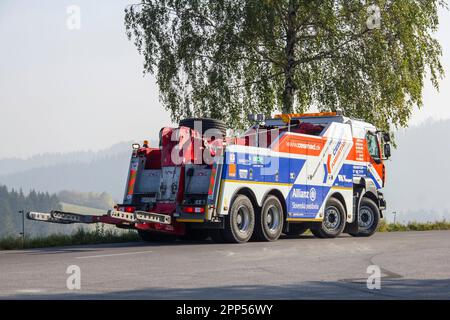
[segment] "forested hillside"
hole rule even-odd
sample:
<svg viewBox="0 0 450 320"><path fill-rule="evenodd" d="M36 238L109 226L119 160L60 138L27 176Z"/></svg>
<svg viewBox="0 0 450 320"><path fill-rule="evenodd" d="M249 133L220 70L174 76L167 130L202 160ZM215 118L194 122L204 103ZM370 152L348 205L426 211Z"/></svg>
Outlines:
<svg viewBox="0 0 450 320"><path fill-rule="evenodd" d="M47 192L37 192L33 190L28 194L24 194L22 191L10 190L5 186L0 186L0 238L10 235L18 235L22 229L22 215L18 213L18 210L47 212L51 210L61 209L60 203L58 197L54 194L50 194ZM47 235L53 233L67 233L75 230L78 226L70 225L59 225L33 221L25 219L26 235L28 236Z"/></svg>
<svg viewBox="0 0 450 320"><path fill-rule="evenodd" d="M20 210L24 210L47 211L53 209L60 209L59 201L55 194L51 195L48 193L31 191L27 196L22 191L10 190L4 186L0 186L0 237L7 235L13 235L21 232L22 226L22 215L17 212ZM25 221L27 228L26 233L33 234L39 234L46 233L48 226L39 222Z"/></svg>

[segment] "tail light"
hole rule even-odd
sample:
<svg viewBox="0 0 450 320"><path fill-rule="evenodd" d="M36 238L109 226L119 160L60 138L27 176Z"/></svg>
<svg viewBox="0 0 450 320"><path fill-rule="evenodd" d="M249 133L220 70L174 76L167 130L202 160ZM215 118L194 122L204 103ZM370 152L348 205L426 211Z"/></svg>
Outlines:
<svg viewBox="0 0 450 320"><path fill-rule="evenodd" d="M203 213L205 212L205 208L203 207L196 207L188 206L183 208L183 212L188 213Z"/></svg>
<svg viewBox="0 0 450 320"><path fill-rule="evenodd" d="M129 206L124 208L125 209L124 211L128 213L134 213L136 208L134 207Z"/></svg>

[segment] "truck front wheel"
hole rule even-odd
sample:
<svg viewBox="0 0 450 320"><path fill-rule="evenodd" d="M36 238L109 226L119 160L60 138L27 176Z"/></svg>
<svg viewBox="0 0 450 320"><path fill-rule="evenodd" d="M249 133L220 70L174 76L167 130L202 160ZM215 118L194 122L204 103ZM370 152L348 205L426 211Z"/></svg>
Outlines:
<svg viewBox="0 0 450 320"><path fill-rule="evenodd" d="M318 238L334 238L341 234L344 229L346 220L345 214L345 210L341 202L334 198L330 198L327 202L326 206L323 220L321 224L317 227L311 228L311 232Z"/></svg>
<svg viewBox="0 0 450 320"><path fill-rule="evenodd" d="M269 196L264 202L261 211L257 216L255 228L254 236L256 240L265 241L274 241L278 239L282 233L284 216L283 213L283 208L280 202L277 197L273 196Z"/></svg>
<svg viewBox="0 0 450 320"><path fill-rule="evenodd" d="M253 233L255 222L255 216L254 209L252 203L248 197L244 195L238 195L234 200L228 215L225 218L225 227L222 231L223 238L226 242L241 243L247 242L251 237Z"/></svg>
<svg viewBox="0 0 450 320"><path fill-rule="evenodd" d="M380 218L380 214L379 209L375 202L367 197L362 197L361 202L358 214L358 225L359 229L358 233L351 233L349 234L355 237L368 237L372 235L376 232L379 222Z"/></svg>

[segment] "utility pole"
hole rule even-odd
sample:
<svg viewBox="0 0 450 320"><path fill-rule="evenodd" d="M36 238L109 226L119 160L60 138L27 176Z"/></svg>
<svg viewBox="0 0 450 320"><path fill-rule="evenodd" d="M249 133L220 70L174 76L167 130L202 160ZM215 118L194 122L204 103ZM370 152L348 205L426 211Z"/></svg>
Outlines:
<svg viewBox="0 0 450 320"><path fill-rule="evenodd" d="M25 215L24 210L20 210L19 213L22 214L22 232L20 233L22 237L22 249L24 248L25 236Z"/></svg>

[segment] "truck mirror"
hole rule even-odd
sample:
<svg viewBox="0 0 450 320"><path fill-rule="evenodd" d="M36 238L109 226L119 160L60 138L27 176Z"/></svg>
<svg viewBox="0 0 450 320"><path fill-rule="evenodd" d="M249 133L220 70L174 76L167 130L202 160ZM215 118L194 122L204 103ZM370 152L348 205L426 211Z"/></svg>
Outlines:
<svg viewBox="0 0 450 320"><path fill-rule="evenodd" d="M385 144L384 147L384 157L387 159L391 157L391 151L390 144Z"/></svg>
<svg viewBox="0 0 450 320"><path fill-rule="evenodd" d="M385 142L389 142L391 141L390 134L388 132L384 132L383 135L383 139Z"/></svg>

